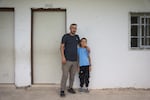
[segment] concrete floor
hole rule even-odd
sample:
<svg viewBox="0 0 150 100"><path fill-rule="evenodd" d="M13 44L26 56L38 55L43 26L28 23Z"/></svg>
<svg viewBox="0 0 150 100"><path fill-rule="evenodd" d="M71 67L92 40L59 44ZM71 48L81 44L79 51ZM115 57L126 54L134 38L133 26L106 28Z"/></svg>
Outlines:
<svg viewBox="0 0 150 100"><path fill-rule="evenodd" d="M17 89L13 87L0 87L0 100L150 100L150 90L134 89L110 89L94 90L90 90L90 93L79 93L77 90L77 94L74 94L66 93L66 97L65 98L61 98L59 95L59 88L57 87L35 87L25 88L27 89L21 88Z"/></svg>

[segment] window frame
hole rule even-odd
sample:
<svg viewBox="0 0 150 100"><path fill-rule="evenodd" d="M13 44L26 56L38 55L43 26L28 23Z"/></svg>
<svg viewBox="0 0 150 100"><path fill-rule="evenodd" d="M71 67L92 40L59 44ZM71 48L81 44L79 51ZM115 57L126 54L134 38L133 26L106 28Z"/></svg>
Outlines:
<svg viewBox="0 0 150 100"><path fill-rule="evenodd" d="M147 24L146 20L148 17L149 21L150 22L150 12L137 12L139 13L135 12L130 12L129 15L130 20L129 21L130 25L129 23L129 39L130 37L129 41L130 39L129 43L130 49L150 49L150 41L148 40L149 41L147 46L145 43L143 46L142 42L142 38L143 38L145 42L145 39L150 39L150 33L149 34L149 36L145 36L146 33L145 30L147 31L150 32L150 27L149 28L150 24L150 23L147 23L149 24ZM132 26L137 26L137 36L133 36L132 33ZM132 48L132 43L131 43L133 38L136 38L137 40L137 47L135 46L136 47L133 46ZM138 18L137 21L138 19L137 23L132 23L131 20L132 22L132 17L134 17L134 16ZM142 26L144 25L144 36L142 36ZM142 22L142 17L144 20L144 24ZM147 26L148 26L148 30L146 29L145 28Z"/></svg>

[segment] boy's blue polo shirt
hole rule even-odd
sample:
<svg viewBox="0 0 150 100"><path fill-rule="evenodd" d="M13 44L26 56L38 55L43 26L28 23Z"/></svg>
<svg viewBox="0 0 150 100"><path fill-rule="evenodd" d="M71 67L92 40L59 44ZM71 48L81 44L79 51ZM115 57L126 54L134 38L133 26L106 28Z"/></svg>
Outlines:
<svg viewBox="0 0 150 100"><path fill-rule="evenodd" d="M90 65L89 60L89 53L86 48L83 48L79 47L78 49L79 63L80 66L89 66Z"/></svg>

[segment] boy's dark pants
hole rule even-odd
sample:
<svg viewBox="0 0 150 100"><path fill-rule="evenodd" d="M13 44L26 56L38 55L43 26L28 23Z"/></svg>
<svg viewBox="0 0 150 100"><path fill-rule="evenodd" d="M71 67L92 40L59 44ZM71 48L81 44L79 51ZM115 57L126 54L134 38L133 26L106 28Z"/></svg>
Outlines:
<svg viewBox="0 0 150 100"><path fill-rule="evenodd" d="M79 75L80 83L80 87L83 87L85 83L86 88L87 87L89 86L89 76L90 78L89 70L89 66L81 66L80 68Z"/></svg>

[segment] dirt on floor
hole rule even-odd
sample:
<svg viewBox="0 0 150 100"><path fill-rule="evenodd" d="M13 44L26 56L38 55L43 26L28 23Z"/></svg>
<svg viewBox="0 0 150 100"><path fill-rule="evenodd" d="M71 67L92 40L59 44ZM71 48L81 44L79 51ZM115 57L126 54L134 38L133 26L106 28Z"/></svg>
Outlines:
<svg viewBox="0 0 150 100"><path fill-rule="evenodd" d="M66 93L66 97L62 98L59 95L59 88L57 87L37 87L21 88L9 87L0 87L0 100L150 100L150 90L140 89L106 89L94 90L90 90L90 93L81 93L76 89L77 94L71 94L67 92Z"/></svg>

